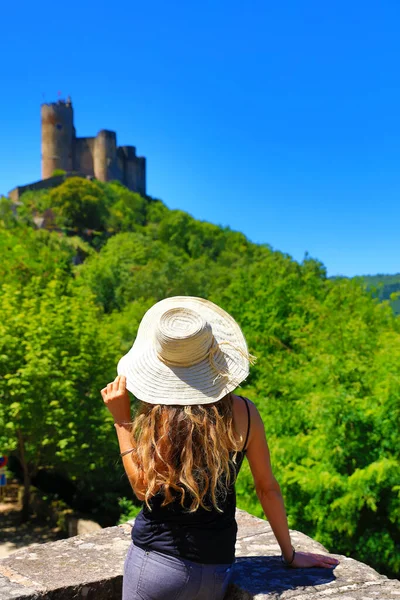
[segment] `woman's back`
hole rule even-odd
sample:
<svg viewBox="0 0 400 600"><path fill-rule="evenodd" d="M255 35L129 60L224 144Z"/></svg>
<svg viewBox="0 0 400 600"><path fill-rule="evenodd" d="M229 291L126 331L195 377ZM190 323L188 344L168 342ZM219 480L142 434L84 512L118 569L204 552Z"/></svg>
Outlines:
<svg viewBox="0 0 400 600"><path fill-rule="evenodd" d="M144 550L152 550L204 564L233 563L237 529L235 518L236 499L235 490L235 482L244 458L250 430L250 412L247 399L232 395L232 408L235 436L240 445L240 451L230 451L230 458L234 460L231 482L225 494L219 500L219 510L213 505L209 496L205 499L209 510L200 505L196 511L189 511L191 501L190 494L186 496L182 507L179 498L163 507L164 496L161 490L149 500L150 508L145 504L136 519L131 538L135 544Z"/></svg>

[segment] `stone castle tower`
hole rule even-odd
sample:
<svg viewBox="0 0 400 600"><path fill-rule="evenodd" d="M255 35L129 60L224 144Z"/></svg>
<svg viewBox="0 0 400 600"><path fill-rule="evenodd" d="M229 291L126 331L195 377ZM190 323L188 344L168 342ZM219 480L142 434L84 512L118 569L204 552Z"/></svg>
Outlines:
<svg viewBox="0 0 400 600"><path fill-rule="evenodd" d="M96 137L89 137L77 138L74 124L72 103L69 97L66 101L62 100L41 106L41 138L42 160L42 180L52 177L54 170L60 169L70 173L75 172L87 176L91 176L103 181L118 180L130 189L144 195L146 194L146 158L136 156L136 149L132 146L117 147L116 132L101 130Z"/></svg>

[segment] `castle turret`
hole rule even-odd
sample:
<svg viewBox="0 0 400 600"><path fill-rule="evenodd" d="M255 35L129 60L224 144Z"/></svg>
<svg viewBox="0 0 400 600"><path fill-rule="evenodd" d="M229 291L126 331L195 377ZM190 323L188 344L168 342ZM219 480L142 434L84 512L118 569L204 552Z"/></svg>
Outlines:
<svg viewBox="0 0 400 600"><path fill-rule="evenodd" d="M41 106L42 151L42 179L46 179L52 176L54 169L61 169L67 171L73 171L73 156L75 132L73 122L73 110L71 102L69 98L66 102L61 100L55 103L45 104Z"/></svg>
<svg viewBox="0 0 400 600"><path fill-rule="evenodd" d="M105 130L101 130L95 138L94 147L94 171L95 177L101 181L105 182L113 179L116 166L116 155L117 151L116 136L115 132Z"/></svg>

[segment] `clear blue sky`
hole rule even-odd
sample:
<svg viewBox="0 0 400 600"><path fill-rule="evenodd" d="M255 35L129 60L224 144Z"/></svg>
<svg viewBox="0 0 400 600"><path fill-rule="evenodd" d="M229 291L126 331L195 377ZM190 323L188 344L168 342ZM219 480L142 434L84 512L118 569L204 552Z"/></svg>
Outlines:
<svg viewBox="0 0 400 600"><path fill-rule="evenodd" d="M62 2L43 0L39 3L4 2L1 9L2 30L0 38L0 193L40 178L40 102L56 100L58 91L73 98L77 136L94 135L102 128L116 130L119 144L133 144L148 160L148 193L164 200L169 207L184 209L197 218L239 229L255 242L265 242L301 261L306 251L326 264L330 275L400 272L400 11L399 0L307 1L231 0L192 2L73 0Z"/></svg>

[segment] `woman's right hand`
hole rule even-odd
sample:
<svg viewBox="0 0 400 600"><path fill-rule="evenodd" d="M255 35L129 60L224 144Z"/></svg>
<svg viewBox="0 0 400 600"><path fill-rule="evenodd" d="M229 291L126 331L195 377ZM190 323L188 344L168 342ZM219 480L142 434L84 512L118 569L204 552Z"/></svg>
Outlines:
<svg viewBox="0 0 400 600"><path fill-rule="evenodd" d="M306 552L300 552L296 551L294 560L289 566L292 568L309 568L313 567L326 568L333 568L339 564L339 560L335 558L328 555L317 554Z"/></svg>

